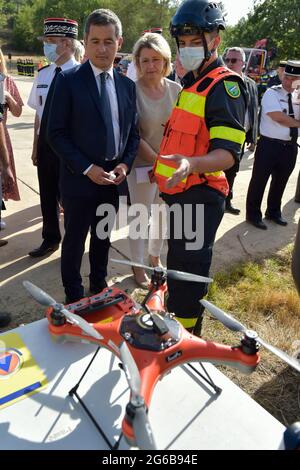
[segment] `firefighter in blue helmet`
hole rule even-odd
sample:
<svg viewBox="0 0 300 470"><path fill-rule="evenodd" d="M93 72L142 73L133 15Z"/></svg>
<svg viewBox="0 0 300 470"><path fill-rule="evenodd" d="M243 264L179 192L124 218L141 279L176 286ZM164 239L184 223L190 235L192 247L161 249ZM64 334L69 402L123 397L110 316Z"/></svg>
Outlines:
<svg viewBox="0 0 300 470"><path fill-rule="evenodd" d="M225 23L222 12L216 3L205 0L186 0L178 9L171 22L170 29L171 34L176 40L182 65L187 72L183 80L183 89L165 127L164 135L154 170L155 176L163 198L170 208L167 268L208 276L212 258L212 253L216 232L224 214L225 200L228 193L228 184L223 170L231 167L240 158L241 148L245 139L244 124L246 101L244 83L241 77L228 69L218 56L217 49L220 43L220 30L225 30ZM196 334L200 334L201 320L203 309L198 301L207 294L207 284L202 284L168 279L169 296L167 303L168 310L174 313L183 326ZM203 233L203 242L201 246L186 233L186 218L190 225L191 233ZM181 221L176 217L172 217L172 207L180 206L182 215ZM199 208L203 209L203 216L199 223L197 214ZM182 236L177 237L179 225ZM186 208L190 210L189 214L185 213Z"/></svg>

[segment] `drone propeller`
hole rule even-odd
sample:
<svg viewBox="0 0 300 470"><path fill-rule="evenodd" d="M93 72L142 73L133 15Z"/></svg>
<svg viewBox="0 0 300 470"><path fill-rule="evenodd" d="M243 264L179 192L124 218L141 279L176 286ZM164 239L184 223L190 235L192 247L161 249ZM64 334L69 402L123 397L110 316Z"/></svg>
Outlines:
<svg viewBox="0 0 300 470"><path fill-rule="evenodd" d="M125 374L131 391L134 399L139 399L140 395L141 380L139 371L132 355L125 341L123 341L119 347L121 358L123 365Z"/></svg>
<svg viewBox="0 0 300 470"><path fill-rule="evenodd" d="M205 300L200 300L201 304L217 319L225 326L232 331L245 333L248 329L246 327L231 316L209 302ZM262 338L258 337L255 340L263 346L281 359L300 373L300 363L295 359L276 347L271 345L263 340Z"/></svg>
<svg viewBox="0 0 300 470"><path fill-rule="evenodd" d="M37 302L46 307L52 307L58 303L49 295L41 289L32 283L28 281L23 281L23 285L26 289Z"/></svg>
<svg viewBox="0 0 300 470"><path fill-rule="evenodd" d="M37 302L46 307L53 307L55 311L63 314L71 323L76 325L80 327L86 334L95 338L99 340L103 338L93 326L81 317L65 309L63 305L58 303L49 295L41 289L28 281L23 281L23 284L26 289L32 296Z"/></svg>
<svg viewBox="0 0 300 470"><path fill-rule="evenodd" d="M130 403L134 410L134 415L132 423L136 441L138 447L143 450L155 450L157 449L151 427L146 410L144 400L140 394L141 382L140 374L136 364L126 342L123 341L119 348L122 361L125 373L131 392L131 396Z"/></svg>
<svg viewBox="0 0 300 470"><path fill-rule="evenodd" d="M184 281L204 283L209 283L213 282L213 279L206 277L185 272L174 270L162 268L163 270L166 274L168 278L180 281ZM115 259L110 259L110 261L115 262L117 263L150 270L150 271L154 272L156 268L150 267L146 265L125 260Z"/></svg>
<svg viewBox="0 0 300 470"><path fill-rule="evenodd" d="M236 332L243 332L247 330L247 328L231 316L220 309L211 303L205 300L200 300L201 304L216 318L225 326L229 329Z"/></svg>

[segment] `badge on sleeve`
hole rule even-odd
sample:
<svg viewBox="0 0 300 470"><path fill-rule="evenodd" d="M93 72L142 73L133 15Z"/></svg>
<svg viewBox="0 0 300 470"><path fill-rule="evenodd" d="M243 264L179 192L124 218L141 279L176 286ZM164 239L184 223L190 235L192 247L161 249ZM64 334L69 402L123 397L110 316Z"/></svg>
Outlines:
<svg viewBox="0 0 300 470"><path fill-rule="evenodd" d="M241 93L239 85L237 82L228 81L224 80L224 83L225 89L228 95L232 98L236 98L240 97Z"/></svg>

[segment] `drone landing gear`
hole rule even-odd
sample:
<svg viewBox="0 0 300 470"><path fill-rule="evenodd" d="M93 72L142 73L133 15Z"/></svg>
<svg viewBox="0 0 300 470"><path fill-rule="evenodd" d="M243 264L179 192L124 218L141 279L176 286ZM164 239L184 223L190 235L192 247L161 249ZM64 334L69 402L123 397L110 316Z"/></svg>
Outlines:
<svg viewBox="0 0 300 470"><path fill-rule="evenodd" d="M188 363L187 366L191 369L207 383L212 387L216 394L216 395L220 395L222 391L222 389L216 385L213 381L205 368L201 362L199 362L199 364L203 370L206 376L206 377L193 366L192 364Z"/></svg>
<svg viewBox="0 0 300 470"><path fill-rule="evenodd" d="M100 426L95 419L90 411L87 407L84 402L80 397L77 392L79 386L86 374L96 357L98 353L101 348L99 346L83 374L76 385L68 392L69 396L73 397L74 396L76 397L79 403L83 408L89 417L104 440L108 446L110 450L118 450L120 443L121 439L123 435L122 432L116 442L112 445L108 438Z"/></svg>

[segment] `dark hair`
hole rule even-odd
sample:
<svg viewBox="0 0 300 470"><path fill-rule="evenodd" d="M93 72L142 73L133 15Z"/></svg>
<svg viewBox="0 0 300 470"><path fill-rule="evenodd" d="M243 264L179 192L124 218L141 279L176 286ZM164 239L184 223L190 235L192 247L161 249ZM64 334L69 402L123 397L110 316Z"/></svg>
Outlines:
<svg viewBox="0 0 300 470"><path fill-rule="evenodd" d="M122 25L120 20L116 14L112 11L108 9L97 9L92 12L88 17L85 24L85 35L88 35L90 30L91 25L107 25L111 24L115 26L116 37L119 39L122 35Z"/></svg>

